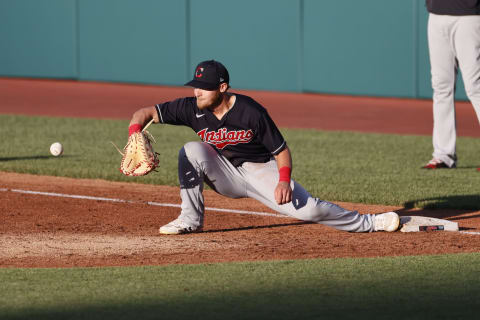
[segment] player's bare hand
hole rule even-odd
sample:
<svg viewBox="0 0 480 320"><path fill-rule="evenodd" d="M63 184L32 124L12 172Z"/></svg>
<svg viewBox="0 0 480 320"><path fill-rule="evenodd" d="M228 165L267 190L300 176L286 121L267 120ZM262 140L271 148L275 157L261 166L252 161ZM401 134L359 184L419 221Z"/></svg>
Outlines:
<svg viewBox="0 0 480 320"><path fill-rule="evenodd" d="M278 204L284 204L289 203L292 199L292 190L289 183L284 181L280 181L277 185L275 191L275 200L276 200Z"/></svg>

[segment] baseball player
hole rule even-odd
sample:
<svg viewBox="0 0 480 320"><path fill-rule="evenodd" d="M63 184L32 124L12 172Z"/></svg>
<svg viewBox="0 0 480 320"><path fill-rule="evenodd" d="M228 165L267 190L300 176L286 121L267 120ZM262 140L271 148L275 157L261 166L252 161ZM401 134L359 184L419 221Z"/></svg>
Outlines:
<svg viewBox="0 0 480 320"><path fill-rule="evenodd" d="M177 219L163 226L159 230L161 234L177 234L202 231L204 223L204 209L203 186L204 182L219 194L232 198L243 198L248 197L256 199L279 213L302 220L315 222L341 230L352 232L395 231L399 226L399 216L393 212L374 215L368 214L362 215L355 211L349 211L329 202L313 197L299 184L291 179L292 159L287 143L265 108L248 96L229 92L229 72L219 61L211 60L202 62L195 68L193 80L185 84L194 88L194 96L175 100L140 109L135 112L130 122L129 133L138 132L152 119L157 123L188 126L196 132L201 141L187 142L179 152L178 167L181 201L181 212Z"/></svg>
<svg viewBox="0 0 480 320"><path fill-rule="evenodd" d="M480 0L425 0L429 12L428 29L428 40L431 69L431 78L433 90L433 117L434 121L433 136L433 158L423 168L427 169L446 168L455 168L457 163L456 146L456 126L454 98L456 78L459 69L461 70L467 95L475 110L477 117L480 122Z"/></svg>

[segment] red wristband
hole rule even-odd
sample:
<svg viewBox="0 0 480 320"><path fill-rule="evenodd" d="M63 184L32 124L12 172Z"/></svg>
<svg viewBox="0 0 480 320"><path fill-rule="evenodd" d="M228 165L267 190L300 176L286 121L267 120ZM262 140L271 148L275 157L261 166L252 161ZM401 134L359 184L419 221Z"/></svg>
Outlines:
<svg viewBox="0 0 480 320"><path fill-rule="evenodd" d="M279 181L281 181L290 182L291 178L291 168L286 166L279 168Z"/></svg>
<svg viewBox="0 0 480 320"><path fill-rule="evenodd" d="M133 135L132 134L136 132L140 132L142 128L143 127L139 124L133 124L129 126L129 136Z"/></svg>

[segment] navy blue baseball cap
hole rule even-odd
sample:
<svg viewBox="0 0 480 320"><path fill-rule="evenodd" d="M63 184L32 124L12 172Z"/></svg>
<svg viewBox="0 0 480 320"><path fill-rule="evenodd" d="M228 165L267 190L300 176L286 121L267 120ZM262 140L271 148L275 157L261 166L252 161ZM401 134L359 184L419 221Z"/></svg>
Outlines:
<svg viewBox="0 0 480 320"><path fill-rule="evenodd" d="M199 63L195 69L193 80L192 80L185 84L185 86L189 86L206 90L214 90L218 89L221 83L225 83L229 84L229 74L227 70L224 65L217 61L213 60L203 61L204 62Z"/></svg>

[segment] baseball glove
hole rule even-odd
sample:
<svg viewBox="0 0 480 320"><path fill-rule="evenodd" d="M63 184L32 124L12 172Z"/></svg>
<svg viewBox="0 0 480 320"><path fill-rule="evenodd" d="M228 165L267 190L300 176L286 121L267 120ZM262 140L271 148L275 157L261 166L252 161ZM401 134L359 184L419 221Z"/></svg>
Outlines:
<svg viewBox="0 0 480 320"><path fill-rule="evenodd" d="M151 141L156 142L152 135L147 131L145 130L150 123L141 131L133 133L129 136L128 141L122 152L117 148L122 156L120 170L122 173L128 176L141 176L146 175L155 169L159 164L158 154L153 149Z"/></svg>

